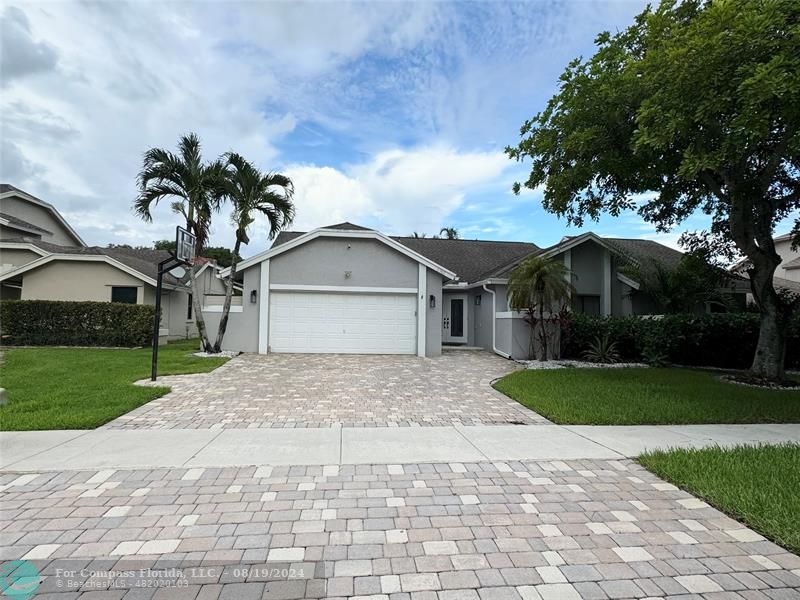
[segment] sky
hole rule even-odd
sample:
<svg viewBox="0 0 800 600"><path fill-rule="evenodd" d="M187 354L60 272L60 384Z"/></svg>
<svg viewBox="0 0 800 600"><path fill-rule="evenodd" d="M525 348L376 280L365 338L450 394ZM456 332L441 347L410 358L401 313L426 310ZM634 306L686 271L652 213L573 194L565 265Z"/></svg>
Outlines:
<svg viewBox="0 0 800 600"><path fill-rule="evenodd" d="M181 134L197 132L208 160L233 149L263 169L288 174L295 183L296 219L291 229L302 231L346 220L396 235L435 234L444 226L457 228L463 238L531 241L543 247L587 229L603 235L655 239L676 247L680 232L704 228L706 219L695 215L674 231L661 235L634 213L587 223L581 231L541 209L541 192L511 193L512 183L526 178L529 166L508 160L502 149L517 142L521 124L542 109L557 89L558 77L572 58L591 55L596 34L625 28L645 5L639 0L491 2L159 2L11 2L0 0L0 139L0 178L55 205L90 245L123 244L150 245L153 240L172 238L180 220L165 201L154 213L154 223L143 223L131 210L143 153L150 147L174 149ZM234 239L227 206L213 220L211 244L231 247ZM255 254L270 245L264 224L257 222L244 256Z"/></svg>

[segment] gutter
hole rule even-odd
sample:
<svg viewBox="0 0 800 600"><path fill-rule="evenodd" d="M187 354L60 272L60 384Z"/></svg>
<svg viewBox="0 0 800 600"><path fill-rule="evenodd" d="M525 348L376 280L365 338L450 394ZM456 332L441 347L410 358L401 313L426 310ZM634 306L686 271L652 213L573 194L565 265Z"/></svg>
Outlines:
<svg viewBox="0 0 800 600"><path fill-rule="evenodd" d="M496 296L495 291L488 288L487 284L483 284L482 289L484 290L492 296L492 350L498 355L507 359L511 359L511 355L497 349L496 342Z"/></svg>

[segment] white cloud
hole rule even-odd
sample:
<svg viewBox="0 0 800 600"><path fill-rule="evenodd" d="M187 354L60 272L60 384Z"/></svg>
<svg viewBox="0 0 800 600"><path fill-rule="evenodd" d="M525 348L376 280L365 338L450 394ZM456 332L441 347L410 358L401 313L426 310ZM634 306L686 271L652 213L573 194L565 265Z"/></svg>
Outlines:
<svg viewBox="0 0 800 600"><path fill-rule="evenodd" d="M381 152L367 162L350 166L343 172L332 168L309 165L290 165L285 171L295 182L297 215L296 229L303 230L347 220L373 226L390 233L407 234L416 231L432 233L447 224L447 217L460 207L467 191L474 191L496 182L510 164L502 153L460 152L446 146L434 146L410 150L395 149Z"/></svg>

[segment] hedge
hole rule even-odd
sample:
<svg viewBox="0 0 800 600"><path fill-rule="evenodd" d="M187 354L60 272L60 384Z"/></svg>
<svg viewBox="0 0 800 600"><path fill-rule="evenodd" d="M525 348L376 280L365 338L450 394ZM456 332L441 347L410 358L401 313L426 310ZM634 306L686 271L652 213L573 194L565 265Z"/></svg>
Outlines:
<svg viewBox="0 0 800 600"><path fill-rule="evenodd" d="M24 345L101 346L124 347L146 346L151 343L154 314L154 306L104 302L84 302L29 300L4 300L0 305L0 333L3 345Z"/></svg>
<svg viewBox="0 0 800 600"><path fill-rule="evenodd" d="M656 351L664 355L670 363L685 365L742 369L750 367L753 359L759 332L759 315L751 313L725 313L721 314L690 314L668 315L659 318L645 317L610 317L576 314L562 325L562 357L579 359L595 338L607 335L616 343L621 359L625 361L641 361L644 353ZM794 317L789 325L786 359L786 367L792 369L800 368L800 317Z"/></svg>

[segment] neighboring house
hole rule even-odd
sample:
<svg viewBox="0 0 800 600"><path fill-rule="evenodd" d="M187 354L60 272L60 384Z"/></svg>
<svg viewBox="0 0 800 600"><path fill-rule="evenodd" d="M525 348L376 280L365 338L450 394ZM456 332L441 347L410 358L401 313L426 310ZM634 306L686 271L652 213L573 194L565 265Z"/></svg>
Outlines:
<svg viewBox="0 0 800 600"><path fill-rule="evenodd" d="M39 240L57 245L86 247L86 245L77 233L52 205L8 184L0 184L0 239L24 238L34 240Z"/></svg>
<svg viewBox="0 0 800 600"><path fill-rule="evenodd" d="M154 305L158 263L170 256L166 251L147 249L88 247L53 206L9 185L1 184L0 200L0 299L83 301L104 301ZM186 277L179 279L170 274L165 274L162 299L162 337L177 338L196 334ZM219 268L208 262L199 272L205 295L224 294L224 285L218 274Z"/></svg>
<svg viewBox="0 0 800 600"><path fill-rule="evenodd" d="M386 353L437 356L445 344L481 347L507 357L528 357L530 331L523 314L509 310L506 291L509 274L524 258L538 253L562 261L572 271L575 290L571 303L574 311L607 315L650 314L652 304L637 291L638 284L619 271L621 266L632 261L659 260L672 266L680 260L681 253L652 241L602 238L590 232L566 239L544 250L531 243L396 237L350 223L342 223L306 232L281 232L270 249L239 263L237 275L243 286L244 301L240 311L231 314L224 342L225 349L253 352L346 353ZM204 311L209 330L214 333L220 318L215 312Z"/></svg>
<svg viewBox="0 0 800 600"><path fill-rule="evenodd" d="M795 293L800 293L800 249L792 249L792 234L785 234L774 238L775 248L782 260L778 266L773 277L773 283L776 288ZM748 276L747 270L751 267L750 263L746 258L733 265L731 271L744 277ZM752 295L748 293L748 301L753 301Z"/></svg>

